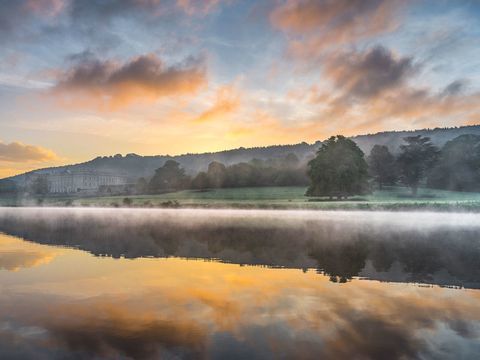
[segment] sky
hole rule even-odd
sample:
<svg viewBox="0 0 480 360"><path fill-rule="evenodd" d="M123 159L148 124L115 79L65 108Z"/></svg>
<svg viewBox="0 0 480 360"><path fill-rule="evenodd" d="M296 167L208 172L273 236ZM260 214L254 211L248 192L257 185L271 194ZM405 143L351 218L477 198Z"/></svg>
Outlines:
<svg viewBox="0 0 480 360"><path fill-rule="evenodd" d="M42 167L83 162L98 156L133 153L144 155L195 153L245 147L311 142L339 134L346 136L384 131L480 124L480 0L178 0L0 0L0 178Z"/></svg>

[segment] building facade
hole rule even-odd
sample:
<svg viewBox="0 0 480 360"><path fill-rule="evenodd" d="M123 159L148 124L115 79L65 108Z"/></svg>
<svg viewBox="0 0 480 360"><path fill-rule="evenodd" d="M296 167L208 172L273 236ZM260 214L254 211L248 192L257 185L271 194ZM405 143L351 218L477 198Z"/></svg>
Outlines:
<svg viewBox="0 0 480 360"><path fill-rule="evenodd" d="M91 172L86 171L84 172L72 172L66 171L61 173L45 174L48 186L48 192L60 194L63 193L90 192L99 191L100 187L125 185L128 181L127 177L105 173Z"/></svg>

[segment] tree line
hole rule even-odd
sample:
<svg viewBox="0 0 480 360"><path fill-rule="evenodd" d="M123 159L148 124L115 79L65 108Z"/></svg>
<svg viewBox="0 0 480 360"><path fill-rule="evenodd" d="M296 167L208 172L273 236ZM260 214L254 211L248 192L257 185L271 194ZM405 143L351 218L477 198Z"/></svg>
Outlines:
<svg viewBox="0 0 480 360"><path fill-rule="evenodd" d="M374 145L369 155L365 157L363 152L353 141L342 136L332 137L322 144L315 158L309 162L308 173L311 182L306 195L335 197L339 198L369 193L375 184L380 189L387 185L401 184L411 189L412 196L416 196L419 186L423 185L430 188L457 191L480 191L480 135L462 135L448 142L440 149L433 144L429 137L418 135L403 138L404 143L400 147L400 151L395 157L386 145Z"/></svg>
<svg viewBox="0 0 480 360"><path fill-rule="evenodd" d="M296 155L291 153L284 157L264 160L256 159L227 166L219 161L212 161L206 169L193 176L189 176L177 161L167 160L162 167L158 168L151 179L140 178L135 185L135 193L151 194L188 189L198 189L273 186L308 186L306 196L318 196L342 198L369 193L375 188L382 189L386 186L403 185L410 188L414 197L420 186L455 191L480 191L480 135L467 134L459 136L449 141L440 149L433 144L430 138L422 135L404 137L398 153L392 154L386 145L374 145L367 157L353 140L340 135L330 138L322 143L315 156L309 161L300 161ZM45 178L40 177L31 184L30 192L36 194L44 194L48 191ZM0 180L0 193L12 193L20 191L12 180Z"/></svg>
<svg viewBox="0 0 480 360"><path fill-rule="evenodd" d="M306 173L306 164L302 164L295 154L291 153L282 158L264 160L258 159L253 159L249 162L242 162L228 166L220 162L216 161L211 162L206 170L199 172L196 176L192 177L188 176L178 162L171 160L166 161L162 167L156 170L154 175L149 182L142 178L139 180L138 187L140 191L144 191L155 193L174 190L191 189L201 190L215 188L255 187L266 186L306 186L310 183Z"/></svg>
<svg viewBox="0 0 480 360"><path fill-rule="evenodd" d="M249 162L243 162L228 166L216 161L210 163L206 171L202 171L193 177L188 176L177 161L169 160L157 170L149 182L142 178L139 182L140 191L155 193L175 190L267 186L309 186L306 195L311 196L337 198L346 198L350 196L370 193L376 187L382 190L385 186L402 185L410 188L412 195L416 197L419 186L426 186L432 188L459 191L480 191L480 135L462 135L446 143L442 149L435 146L428 137L419 135L405 137L398 154L392 154L386 145L374 145L369 155L365 155L355 142L343 136L339 135L330 138L322 143L314 158L307 163L302 163L293 153L283 158L264 160L254 159Z"/></svg>

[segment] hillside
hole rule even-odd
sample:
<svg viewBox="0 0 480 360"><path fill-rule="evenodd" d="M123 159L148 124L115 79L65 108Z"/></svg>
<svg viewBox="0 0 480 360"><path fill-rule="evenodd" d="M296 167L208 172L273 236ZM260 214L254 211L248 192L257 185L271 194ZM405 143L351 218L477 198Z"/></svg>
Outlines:
<svg viewBox="0 0 480 360"><path fill-rule="evenodd" d="M254 158L260 159L279 158L284 157L290 153L294 153L302 161L306 161L313 156L322 142L318 141L313 144L308 144L304 142L299 144L249 148L241 148L212 153L194 154L186 154L175 156L164 155L152 156L142 156L135 154L129 154L125 156L119 155L99 157L83 163L52 168L39 169L29 173L53 173L67 170L74 171L93 171L120 174L135 178L152 176L155 170L163 165L166 160L172 159L178 162L186 169L187 173L193 175L199 171L205 170L210 162L218 161L228 165L241 162L249 161ZM404 137L418 135L429 136L434 144L440 147L450 140L460 135L467 134L475 134L480 135L480 125L453 128L446 128L426 129L410 131L395 131L355 136L351 137L367 155L375 144L387 145L392 152L397 152ZM23 181L25 174L9 178L15 181Z"/></svg>

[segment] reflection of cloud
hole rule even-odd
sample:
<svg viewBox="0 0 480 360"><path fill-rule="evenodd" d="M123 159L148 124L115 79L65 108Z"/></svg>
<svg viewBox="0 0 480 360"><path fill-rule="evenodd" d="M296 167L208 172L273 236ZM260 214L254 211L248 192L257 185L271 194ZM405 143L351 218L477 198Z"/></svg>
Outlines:
<svg viewBox="0 0 480 360"><path fill-rule="evenodd" d="M132 314L126 309L117 309L113 306L98 306L94 304L87 309L82 307L62 308L63 317L54 317L44 323L43 327L48 330L55 342L67 347L71 351L81 351L94 356L109 357L126 356L130 358L141 359L164 357L185 357L194 358L203 357L206 343L205 330L194 322L187 322L181 319L162 319L152 315Z"/></svg>
<svg viewBox="0 0 480 360"><path fill-rule="evenodd" d="M119 64L115 62L87 59L73 66L59 81L53 90L54 95L58 96L68 105L80 105L93 106L106 110L120 108L135 102L154 101L162 97L174 95L187 95L195 93L198 89L206 83L205 69L201 61L194 61L186 65L168 67L156 56L151 54L135 58L123 64Z"/></svg>
<svg viewBox="0 0 480 360"><path fill-rule="evenodd" d="M18 239L1 235L0 236L0 270L5 269L11 271L16 271L22 268L29 268L50 263L56 255L56 252L47 247L38 244L28 243Z"/></svg>
<svg viewBox="0 0 480 360"><path fill-rule="evenodd" d="M26 297L22 294L0 293L0 317L10 316L10 323L45 331L41 339L13 326L9 326L9 332L17 333L24 332L31 345L63 354L75 352L85 357L123 357L145 358L174 356L185 357L206 357L216 354L229 358L242 354L261 354L263 358L274 358L281 354L289 358L378 358L427 357L433 350L445 357L453 356L452 346L463 341L465 354L473 354L475 350L467 341L474 342L480 335L475 327L480 321L478 294L474 291L462 291L440 288L421 288L358 280L342 285L329 283L327 279L311 272L304 274L297 270L268 269L198 261L137 259L133 261L91 258L81 252L68 250L90 265L76 271L76 276L89 272L88 268L95 263L96 278L90 278L89 298L80 292L76 301L71 288L77 286L67 277L39 289L37 296ZM433 349L430 344L440 330L446 328L453 330L449 342L440 349ZM49 286L56 286L58 297L44 294L51 293ZM61 272L62 262L57 262L52 272ZM0 355L14 346L14 342L0 349ZM0 334L0 343L6 337L8 333Z"/></svg>
<svg viewBox="0 0 480 360"><path fill-rule="evenodd" d="M5 269L11 271L16 271L22 268L28 268L37 266L48 263L56 256L52 253L43 252L39 251L4 251L0 250L0 269Z"/></svg>
<svg viewBox="0 0 480 360"><path fill-rule="evenodd" d="M354 279L346 284L331 283L326 276L310 271L241 266L210 261L190 261L178 258L158 259L151 258L119 259L92 256L80 250L64 249L65 260L52 262L41 271L8 273L9 292L0 292L0 319L8 318L8 326L0 326L0 358L5 354L12 358L15 346L23 348L21 340L9 341L19 336L42 354L49 351L59 354L78 354L80 358L111 357L157 358L170 356L231 358L238 354L275 358L281 354L288 358L433 358L453 358L460 345L466 358L476 353L480 336L480 292L436 287L429 288ZM364 266L366 251L376 250L379 259L398 257L409 271L427 274L448 264L444 272L459 272L473 281L478 278L476 252L472 252L472 240L478 236L477 215L425 214L366 215L328 212L320 216L314 212L276 212L169 210L114 211L102 209L43 209L40 213L37 209L10 210L2 210L4 222L17 226L23 237L30 238L32 227L48 243L84 247L92 243L96 253L104 255L113 252L127 256L183 256L211 258L211 250L217 258L244 263L286 265L303 257L297 252L327 256L329 265L319 261L319 267L336 274L338 270L355 275ZM50 248L10 237L1 238L2 250L32 252ZM439 334L449 333L448 342L438 347ZM75 220L70 222L57 215L75 213ZM21 224L22 213L36 220ZM90 214L97 222L84 223ZM422 223L423 231L418 233L417 224ZM50 230L56 227L62 230L57 233ZM267 231L274 224L274 232Z"/></svg>
<svg viewBox="0 0 480 360"><path fill-rule="evenodd" d="M57 159L57 155L52 151L38 146L23 144L19 142L14 142L7 144L0 142L0 161L17 162L24 162L33 161L38 162L51 161Z"/></svg>

